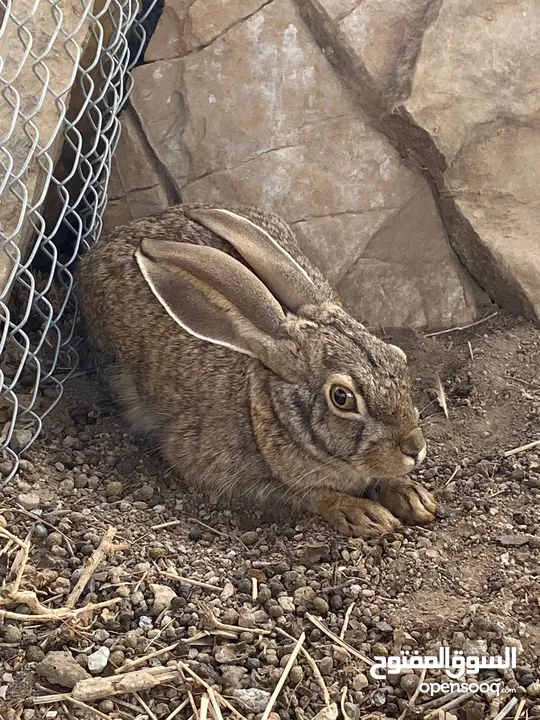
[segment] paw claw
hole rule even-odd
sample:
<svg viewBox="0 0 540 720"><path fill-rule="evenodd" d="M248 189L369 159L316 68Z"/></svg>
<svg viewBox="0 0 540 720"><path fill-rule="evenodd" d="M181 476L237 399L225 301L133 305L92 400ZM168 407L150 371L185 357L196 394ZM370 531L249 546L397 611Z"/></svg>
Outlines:
<svg viewBox="0 0 540 720"><path fill-rule="evenodd" d="M434 521L436 517L438 506L436 498L420 484L413 481L396 479L387 483L377 499L389 510L405 524L422 524Z"/></svg>
<svg viewBox="0 0 540 720"><path fill-rule="evenodd" d="M351 496L338 496L338 499L327 498L321 503L320 514L326 520L343 535L368 539L379 537L384 534L394 532L402 523L388 510L382 506L372 501Z"/></svg>

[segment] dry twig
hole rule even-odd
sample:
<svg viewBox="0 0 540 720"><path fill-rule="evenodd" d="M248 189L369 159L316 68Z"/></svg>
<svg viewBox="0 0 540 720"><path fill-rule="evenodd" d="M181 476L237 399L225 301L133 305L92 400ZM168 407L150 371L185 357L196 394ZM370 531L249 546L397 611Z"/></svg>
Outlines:
<svg viewBox="0 0 540 720"><path fill-rule="evenodd" d="M458 697L454 697L444 704L440 706L435 710L430 711L425 717L425 720L436 720L438 717L440 712L443 711L445 712L456 708L461 705L476 694L473 690L464 694L460 694Z"/></svg>
<svg viewBox="0 0 540 720"><path fill-rule="evenodd" d="M344 720L351 720L350 716L347 712L345 707L345 703L348 689L345 685L342 690L340 701L340 706L341 710Z"/></svg>
<svg viewBox="0 0 540 720"><path fill-rule="evenodd" d="M427 671L427 668L424 668L421 675L417 686L414 692L409 700L406 708L401 714L397 720L403 720L407 716L408 712L414 708L417 699L420 693L421 687L425 679Z"/></svg>
<svg viewBox="0 0 540 720"><path fill-rule="evenodd" d="M223 716L214 690L210 687L208 690L208 695L212 708L215 720L223 720Z"/></svg>
<svg viewBox="0 0 540 720"><path fill-rule="evenodd" d="M235 633L236 636L246 629L240 627L223 623L217 619L210 605L202 601L199 602L199 606L207 621L212 628L219 631L223 631L229 633ZM254 631L260 635L267 635L271 634L271 631L259 628L255 628Z"/></svg>
<svg viewBox="0 0 540 720"><path fill-rule="evenodd" d="M127 672L130 672L143 665L150 660L172 651L180 644L179 640L178 642L152 652L144 656L126 662L121 667L117 668L114 672L115 675L123 674Z"/></svg>
<svg viewBox="0 0 540 720"><path fill-rule="evenodd" d="M200 710L199 713L200 720L207 720L208 715L209 701L207 694L203 694L201 698Z"/></svg>
<svg viewBox="0 0 540 720"><path fill-rule="evenodd" d="M210 687L208 683L191 669L187 664L180 661L177 664L178 668L195 680L208 691ZM246 718L220 694L214 690L215 695L220 705L229 708L235 716L241 720L246 720Z"/></svg>
<svg viewBox="0 0 540 720"><path fill-rule="evenodd" d="M303 646L300 651L308 663L320 688L324 702L327 707L331 705L331 699L326 685L322 675L315 661ZM276 626L275 631L296 643L297 639L292 636L283 629Z"/></svg>
<svg viewBox="0 0 540 720"><path fill-rule="evenodd" d="M458 326L444 330L426 334L425 337L434 337L453 332L458 331L462 331L479 325L486 322L491 319L498 315L498 310L479 320L469 324L462 326Z"/></svg>
<svg viewBox="0 0 540 720"><path fill-rule="evenodd" d="M25 622L41 622L64 621L73 619L83 614L110 607L121 602L121 598L113 598L99 603L91 604L79 608L71 609L66 607L55 609L48 608L40 603L35 593L30 591L19 591L14 597L10 597L8 601L12 604L20 604L27 605L33 614L27 614L8 611L4 610L0 610L0 622L6 619L17 620ZM6 604L6 601L0 599L0 605Z"/></svg>
<svg viewBox="0 0 540 720"><path fill-rule="evenodd" d="M272 694L270 698L267 706L261 717L261 720L268 720L269 716L285 682L294 664L302 646L305 640L305 633L302 632L295 646Z"/></svg>
<svg viewBox="0 0 540 720"><path fill-rule="evenodd" d="M504 457L507 458L520 453L526 451L533 449L540 446L540 440L538 440L512 449L504 452Z"/></svg>
<svg viewBox="0 0 540 720"><path fill-rule="evenodd" d="M437 387L436 389L438 402L446 418L449 419L448 407L445 392L440 378L437 374Z"/></svg>
<svg viewBox="0 0 540 720"><path fill-rule="evenodd" d="M183 702L178 705L165 719L166 720L174 720L175 717L180 714L180 713L189 703L189 698L186 698Z"/></svg>
<svg viewBox="0 0 540 720"><path fill-rule="evenodd" d="M144 690L148 690L154 687L173 680L178 679L178 669L169 667L157 667L109 677L96 677L79 681L70 693L36 697L33 701L35 705L47 704L72 699L82 702L92 702L116 695L131 694Z"/></svg>
<svg viewBox="0 0 540 720"><path fill-rule="evenodd" d="M497 714L493 720L503 720L510 712L515 706L518 703L518 699L516 697L512 697L502 710Z"/></svg>
<svg viewBox="0 0 540 720"><path fill-rule="evenodd" d="M354 600L348 607L346 612L341 630L339 636L340 639L343 640L350 620L351 615L355 606Z"/></svg>
<svg viewBox="0 0 540 720"><path fill-rule="evenodd" d="M172 572L170 572L159 570L160 574L168 579L178 582L182 582L206 589L221 592L223 588L191 578L184 577Z"/></svg>
<svg viewBox="0 0 540 720"><path fill-rule="evenodd" d="M513 720L519 720L519 718L522 712L526 702L526 698L522 698L517 709L515 714Z"/></svg>
<svg viewBox="0 0 540 720"><path fill-rule="evenodd" d="M92 576L104 558L111 553L129 548L126 544L116 546L112 544L116 531L115 527L109 527L102 539L100 544L91 557L84 569L77 583L71 592L66 603L66 608L73 609L83 592Z"/></svg>
<svg viewBox="0 0 540 720"><path fill-rule="evenodd" d="M133 694L145 712L147 713L150 720L159 720L156 716L148 706L146 702L141 698L138 692L134 692Z"/></svg>
<svg viewBox="0 0 540 720"><path fill-rule="evenodd" d="M351 654L358 658L370 666L374 664L374 661L369 658L369 657L358 651L331 631L315 617L309 613L306 613L305 617L320 630L336 643L345 649Z"/></svg>

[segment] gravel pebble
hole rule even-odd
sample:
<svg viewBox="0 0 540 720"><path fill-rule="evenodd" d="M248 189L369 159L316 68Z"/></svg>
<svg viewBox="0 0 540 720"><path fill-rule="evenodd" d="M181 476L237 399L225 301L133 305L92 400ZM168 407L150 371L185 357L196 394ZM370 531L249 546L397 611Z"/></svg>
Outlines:
<svg viewBox="0 0 540 720"><path fill-rule="evenodd" d="M269 692L258 688L250 688L246 689L235 689L233 692L233 697L240 701L249 712L258 713L262 713L267 706L271 696Z"/></svg>
<svg viewBox="0 0 540 720"><path fill-rule="evenodd" d="M19 628L14 625L8 625L5 629L3 635L3 639L5 643L12 644L16 644L20 642L22 638L22 632Z"/></svg>
<svg viewBox="0 0 540 720"><path fill-rule="evenodd" d="M51 684L60 686L71 689L81 680L88 679L92 676L74 659L70 652L66 651L50 651L41 662L37 665L36 670L38 674L46 678Z"/></svg>
<svg viewBox="0 0 540 720"><path fill-rule="evenodd" d="M98 674L102 672L108 664L110 653L109 647L103 646L88 656L87 665L89 671L94 674Z"/></svg>
<svg viewBox="0 0 540 720"><path fill-rule="evenodd" d="M41 501L39 495L30 491L29 493L22 493L18 495L17 500L20 505L27 511L31 511L39 507Z"/></svg>

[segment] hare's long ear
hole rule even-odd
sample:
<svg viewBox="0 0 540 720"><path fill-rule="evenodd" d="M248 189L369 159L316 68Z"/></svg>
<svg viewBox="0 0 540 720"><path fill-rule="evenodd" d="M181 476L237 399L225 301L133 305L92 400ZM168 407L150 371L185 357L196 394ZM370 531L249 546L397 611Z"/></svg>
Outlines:
<svg viewBox="0 0 540 720"><path fill-rule="evenodd" d="M203 208L186 211L187 217L205 227L229 242L253 269L279 301L292 312L296 312L302 305L320 303L321 297L316 286L308 274L290 254L265 230L250 220L228 210L215 208Z"/></svg>
<svg viewBox="0 0 540 720"><path fill-rule="evenodd" d="M225 253L216 249L171 241L144 239L134 254L140 270L153 293L170 316L186 331L199 338L260 359L264 362L272 347L278 345L279 329L284 316L281 306L259 279L243 265Z"/></svg>

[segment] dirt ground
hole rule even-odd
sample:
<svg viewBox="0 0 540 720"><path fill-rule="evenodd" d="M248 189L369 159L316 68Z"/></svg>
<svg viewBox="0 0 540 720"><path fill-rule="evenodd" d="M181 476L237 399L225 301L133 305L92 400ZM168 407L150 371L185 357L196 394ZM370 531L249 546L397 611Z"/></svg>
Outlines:
<svg viewBox="0 0 540 720"><path fill-rule="evenodd" d="M471 329L427 337L403 332L392 336L407 352L430 453L417 477L441 497L444 513L432 527L411 528L369 543L341 537L313 517L269 519L252 508L222 507L215 498L196 495L167 473L153 449L128 435L110 399L91 376L81 375L73 380L15 480L0 488L0 578L4 578L0 596L0 716L11 719L98 717L150 719L236 717L292 720L341 718L432 718L470 720L505 717L540 718L540 446L505 457L506 452L540 439L540 336L537 328L522 319L501 314ZM505 647L516 647L517 669L481 671L479 679L498 684L505 692L415 693L419 677L409 672L376 681L361 656L395 655L405 651L436 654L443 643L468 654L502 655ZM92 675L99 679L88 695L71 694L71 687ZM445 391L448 420L437 401L437 374ZM129 685L123 694L113 695L110 690L122 675ZM437 669L428 671L425 682L449 681ZM283 673L285 682L269 712L270 697ZM91 574L78 583L89 557L97 560ZM292 657L303 632L306 637L295 661ZM113 540L104 539L109 527L117 529ZM86 605L97 605L96 609L77 612ZM131 674L146 667L144 676Z"/></svg>

